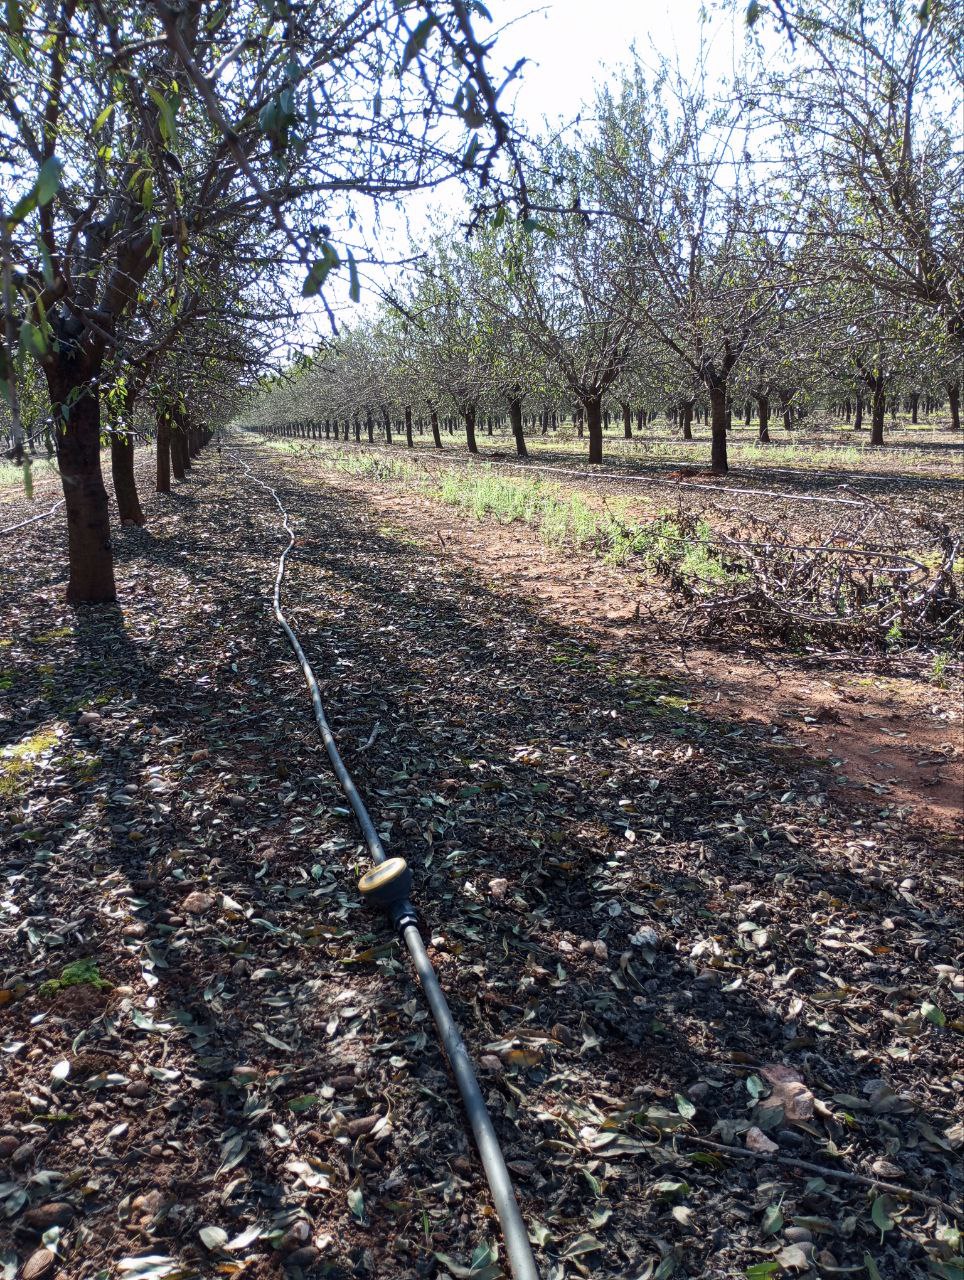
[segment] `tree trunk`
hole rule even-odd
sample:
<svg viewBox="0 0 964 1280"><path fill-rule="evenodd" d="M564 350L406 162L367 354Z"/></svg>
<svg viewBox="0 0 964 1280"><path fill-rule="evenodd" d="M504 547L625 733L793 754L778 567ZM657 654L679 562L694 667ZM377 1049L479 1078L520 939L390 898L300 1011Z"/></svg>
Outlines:
<svg viewBox="0 0 964 1280"><path fill-rule="evenodd" d="M694 400L691 398L682 401L682 437L684 441L690 441L693 439L692 426L694 407Z"/></svg>
<svg viewBox="0 0 964 1280"><path fill-rule="evenodd" d="M628 440L632 438L632 420L631 407L628 402L623 402L621 406L622 410L624 434L624 438Z"/></svg>
<svg viewBox="0 0 964 1280"><path fill-rule="evenodd" d="M870 442L871 446L884 446L884 426L886 407L886 398L882 384L882 379L878 378L872 388L872 401L871 410L872 414Z"/></svg>
<svg viewBox="0 0 964 1280"><path fill-rule="evenodd" d="M114 430L110 440L112 481L120 519L122 526L136 525L141 527L146 523L139 501L134 470L134 437L130 432Z"/></svg>
<svg viewBox="0 0 964 1280"><path fill-rule="evenodd" d="M915 392L910 395L911 405L911 421L914 425L918 424L918 418L920 398L920 394Z"/></svg>
<svg viewBox="0 0 964 1280"><path fill-rule="evenodd" d="M386 442L390 446L392 443L392 434L389 410L383 408L383 420Z"/></svg>
<svg viewBox="0 0 964 1280"><path fill-rule="evenodd" d="M793 430L792 409L792 392L780 390L779 395L783 423L785 430L789 432Z"/></svg>
<svg viewBox="0 0 964 1280"><path fill-rule="evenodd" d="M589 462L594 464L603 462L603 424L601 396L588 396L583 399L589 438Z"/></svg>
<svg viewBox="0 0 964 1280"><path fill-rule="evenodd" d="M438 413L434 407L430 407L430 422L433 440L433 444L435 448L441 450L443 446L440 433Z"/></svg>
<svg viewBox="0 0 964 1280"><path fill-rule="evenodd" d="M955 382L947 385L948 398L951 421L951 428L956 431L961 431L960 400L961 387L960 382Z"/></svg>
<svg viewBox="0 0 964 1280"><path fill-rule="evenodd" d="M406 406L404 412L404 419L406 439L406 444L409 449L414 447L412 424L412 411L410 406Z"/></svg>
<svg viewBox="0 0 964 1280"><path fill-rule="evenodd" d="M156 492L170 494L171 490L171 451L170 426L168 420L162 415L158 415L156 431Z"/></svg>
<svg viewBox="0 0 964 1280"><path fill-rule="evenodd" d="M726 474L728 470L727 447L726 439L728 414L727 409L728 398L725 385L709 387L711 411L711 468L714 474Z"/></svg>
<svg viewBox="0 0 964 1280"><path fill-rule="evenodd" d="M100 370L68 371L58 365L47 370L46 375L56 429L56 453L64 494L68 531L69 576L66 597L70 604L111 602L116 599L107 492L104 485L100 459L100 406L97 385L91 386L91 377Z"/></svg>
<svg viewBox="0 0 964 1280"><path fill-rule="evenodd" d="M181 444L183 437L180 428L176 427L170 433L170 452L173 475L176 480L186 480L186 475Z"/></svg>
<svg viewBox="0 0 964 1280"><path fill-rule="evenodd" d="M468 451L472 454L478 454L478 447L476 441L476 411L474 406L470 406L464 410L466 438Z"/></svg>
<svg viewBox="0 0 964 1280"><path fill-rule="evenodd" d="M862 429L863 409L863 398L860 394L856 396L853 424L853 430L858 431Z"/></svg>
<svg viewBox="0 0 964 1280"><path fill-rule="evenodd" d="M769 443L770 439L768 427L770 407L769 396L765 394L759 394L755 397L757 402L759 419L758 438L760 442Z"/></svg>
<svg viewBox="0 0 964 1280"><path fill-rule="evenodd" d="M523 427L522 400L514 397L509 399L509 414L512 432L515 442L517 455L524 458L528 456Z"/></svg>

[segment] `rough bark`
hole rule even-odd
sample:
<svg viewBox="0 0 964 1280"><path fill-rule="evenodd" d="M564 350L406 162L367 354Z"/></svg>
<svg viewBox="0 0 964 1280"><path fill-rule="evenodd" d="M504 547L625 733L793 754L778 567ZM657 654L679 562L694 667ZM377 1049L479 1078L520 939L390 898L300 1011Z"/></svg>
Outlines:
<svg viewBox="0 0 964 1280"><path fill-rule="evenodd" d="M709 391L711 411L711 468L714 474L724 474L728 472L727 443L726 437L728 416L727 407L728 399L725 384L710 386Z"/></svg>
<svg viewBox="0 0 964 1280"><path fill-rule="evenodd" d="M630 404L624 401L621 405L622 410L624 434L624 439L632 439L632 413Z"/></svg>
<svg viewBox="0 0 964 1280"><path fill-rule="evenodd" d="M130 432L115 430L110 439L112 481L121 524L143 526L145 519L139 500L134 471L134 437Z"/></svg>
<svg viewBox="0 0 964 1280"><path fill-rule="evenodd" d="M45 370L54 418L57 424L56 453L64 494L68 531L69 575L66 596L69 603L102 603L116 600L107 492L103 480L100 457L100 406L98 388L90 383L97 370L58 363Z"/></svg>
<svg viewBox="0 0 964 1280"><path fill-rule="evenodd" d="M410 406L406 406L404 412L404 420L406 439L406 444L409 449L414 447L412 423L412 411Z"/></svg>
<svg viewBox="0 0 964 1280"><path fill-rule="evenodd" d="M468 451L473 454L478 454L479 451L476 440L476 410L474 406L469 406L464 411L466 438Z"/></svg>
<svg viewBox="0 0 964 1280"><path fill-rule="evenodd" d="M594 464L603 462L603 425L601 396L590 396L583 398L583 405L586 415L586 422L589 438L589 462Z"/></svg>
<svg viewBox="0 0 964 1280"><path fill-rule="evenodd" d="M430 422L433 441L434 448L441 450L443 446L440 433L439 418L436 410L433 405L430 409Z"/></svg>
<svg viewBox="0 0 964 1280"><path fill-rule="evenodd" d="M167 494L171 493L171 436L169 423L165 417L159 415L157 420L156 433L156 492Z"/></svg>
<svg viewBox="0 0 964 1280"><path fill-rule="evenodd" d="M527 457L528 453L524 435L523 425L522 400L517 397L510 397L509 402L509 414L512 432L515 442L518 457Z"/></svg>
<svg viewBox="0 0 964 1280"><path fill-rule="evenodd" d="M758 428L758 438L760 442L768 443L770 441L769 430L770 403L769 396L765 392L755 393L755 397L758 408L759 423Z"/></svg>
<svg viewBox="0 0 964 1280"><path fill-rule="evenodd" d="M961 386L959 382L948 384L947 388L952 429L956 431L961 431L960 400Z"/></svg>
<svg viewBox="0 0 964 1280"><path fill-rule="evenodd" d="M694 401L691 397L682 401L681 408L682 436L683 440L689 441L693 440L692 427L694 408Z"/></svg>

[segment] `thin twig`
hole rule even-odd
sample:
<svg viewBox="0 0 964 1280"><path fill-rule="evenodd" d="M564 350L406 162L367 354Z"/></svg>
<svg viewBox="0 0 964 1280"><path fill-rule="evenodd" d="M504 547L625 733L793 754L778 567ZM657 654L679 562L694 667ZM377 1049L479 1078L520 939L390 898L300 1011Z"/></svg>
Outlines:
<svg viewBox="0 0 964 1280"><path fill-rule="evenodd" d="M696 1135L676 1133L673 1139L680 1140L712 1150L748 1159L762 1159L797 1168L828 1178L862 1184L900 1197L909 1198L936 1208L952 1218L964 1221L964 1212L935 1196L896 1184L853 1172L822 1166L790 1156L782 1156L715 1142Z"/></svg>

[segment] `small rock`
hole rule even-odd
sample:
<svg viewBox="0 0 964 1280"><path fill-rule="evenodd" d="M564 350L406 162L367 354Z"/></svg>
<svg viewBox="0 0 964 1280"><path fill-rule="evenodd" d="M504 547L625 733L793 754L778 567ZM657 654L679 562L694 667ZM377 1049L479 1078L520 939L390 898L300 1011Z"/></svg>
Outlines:
<svg viewBox="0 0 964 1280"><path fill-rule="evenodd" d="M348 1092L354 1089L359 1082L357 1077L353 1075L340 1075L333 1078L331 1082L331 1087L338 1093Z"/></svg>
<svg viewBox="0 0 964 1280"><path fill-rule="evenodd" d="M569 1028L560 1023L556 1023L550 1029L550 1035L555 1039L568 1047L572 1047L575 1043L575 1038Z"/></svg>
<svg viewBox="0 0 964 1280"><path fill-rule="evenodd" d="M309 1245L296 1249L285 1258L283 1264L286 1269L297 1267L301 1269L305 1269L312 1266L321 1256L319 1250Z"/></svg>
<svg viewBox="0 0 964 1280"><path fill-rule="evenodd" d="M284 1232L278 1243L279 1250L288 1252L299 1249L311 1238L311 1228L309 1222L303 1218L299 1218Z"/></svg>
<svg viewBox="0 0 964 1280"><path fill-rule="evenodd" d="M695 984L704 987L711 987L719 985L720 981L719 975L716 971L709 969L705 969L700 972L694 980Z"/></svg>
<svg viewBox="0 0 964 1280"><path fill-rule="evenodd" d="M244 807L247 802L244 796L235 793L226 795L225 799L227 803L236 808Z"/></svg>
<svg viewBox="0 0 964 1280"><path fill-rule="evenodd" d="M710 1091L710 1087L705 1081L696 1081L686 1089L686 1094L689 1099L694 1102L699 1102L706 1098Z"/></svg>
<svg viewBox="0 0 964 1280"><path fill-rule="evenodd" d="M596 959L604 962L608 957L608 949L607 945L603 940L599 939L593 943L593 949Z"/></svg>
<svg viewBox="0 0 964 1280"><path fill-rule="evenodd" d="M488 882L488 887L490 896L497 901L501 901L505 898L508 888L509 883L507 879L503 878L494 878Z"/></svg>
<svg viewBox="0 0 964 1280"><path fill-rule="evenodd" d="M46 1248L40 1248L32 1253L27 1259L23 1266L21 1273L21 1280L44 1280L53 1275L57 1262L57 1257L52 1251Z"/></svg>
<svg viewBox="0 0 964 1280"><path fill-rule="evenodd" d="M51 1202L28 1210L23 1216L22 1221L25 1226L41 1234L53 1227L63 1227L68 1225L75 1215L75 1208L67 1202Z"/></svg>
<svg viewBox="0 0 964 1280"><path fill-rule="evenodd" d="M501 1060L497 1055L491 1054L483 1054L480 1059L480 1065L486 1070L495 1073L501 1073L503 1069L503 1065Z"/></svg>
<svg viewBox="0 0 964 1280"><path fill-rule="evenodd" d="M755 1152L765 1154L773 1153L779 1150L778 1144L769 1139L758 1126L750 1126L745 1135L745 1144L748 1149Z"/></svg>
<svg viewBox="0 0 964 1280"><path fill-rule="evenodd" d="M78 719L79 725L88 726L98 725L101 721L102 717L99 713L92 711L86 711L81 713Z"/></svg>
<svg viewBox="0 0 964 1280"><path fill-rule="evenodd" d="M11 1135L0 1137L0 1158L9 1158L17 1149L20 1144L19 1139Z"/></svg>
<svg viewBox="0 0 964 1280"><path fill-rule="evenodd" d="M197 915L204 914L215 904L215 895L199 890L194 890L184 899L181 905L181 910L188 914Z"/></svg>
<svg viewBox="0 0 964 1280"><path fill-rule="evenodd" d="M657 949L660 943L660 939L656 930L651 927L646 926L641 928L629 937L629 941L633 946L651 949Z"/></svg>
<svg viewBox="0 0 964 1280"><path fill-rule="evenodd" d="M592 941L584 939L579 942L579 951L584 954L592 954L594 951L594 945Z"/></svg>
<svg viewBox="0 0 964 1280"><path fill-rule="evenodd" d="M136 1216L151 1218L156 1218L164 1208L165 1202L163 1194L156 1188L137 1196L132 1202L131 1209Z"/></svg>
<svg viewBox="0 0 964 1280"><path fill-rule="evenodd" d="M137 1099L142 1099L148 1096L150 1087L147 1081L141 1080L134 1081L127 1087L127 1095L132 1098Z"/></svg>
<svg viewBox="0 0 964 1280"><path fill-rule="evenodd" d="M812 1241L812 1235L809 1229L805 1227L795 1226L787 1226L783 1233L788 1242L793 1243L807 1243Z"/></svg>
<svg viewBox="0 0 964 1280"><path fill-rule="evenodd" d="M128 938L143 938L147 933L147 926L141 921L131 921L126 923L122 928L122 936Z"/></svg>

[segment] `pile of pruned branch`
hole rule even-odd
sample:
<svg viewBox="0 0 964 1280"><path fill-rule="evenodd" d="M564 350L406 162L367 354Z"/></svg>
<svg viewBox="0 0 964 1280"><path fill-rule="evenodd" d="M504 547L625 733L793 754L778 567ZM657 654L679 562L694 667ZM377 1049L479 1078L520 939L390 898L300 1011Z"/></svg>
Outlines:
<svg viewBox="0 0 964 1280"><path fill-rule="evenodd" d="M780 639L786 643L815 642L843 648L944 648L960 652L964 643L964 603L960 535L934 516L889 508L865 497L860 495L861 506L849 506L835 527L804 545L797 540L799 535L758 516L733 508L706 503L698 515L681 507L673 519L679 534L668 538L665 528L652 545L651 563L688 607L690 624L709 632L750 632Z"/></svg>

